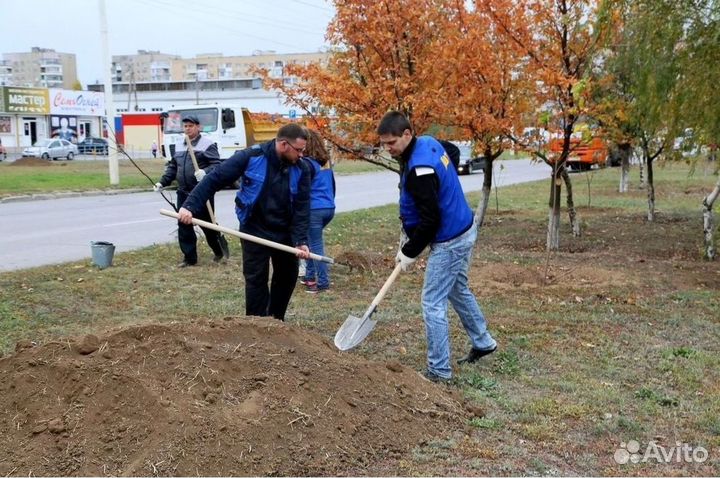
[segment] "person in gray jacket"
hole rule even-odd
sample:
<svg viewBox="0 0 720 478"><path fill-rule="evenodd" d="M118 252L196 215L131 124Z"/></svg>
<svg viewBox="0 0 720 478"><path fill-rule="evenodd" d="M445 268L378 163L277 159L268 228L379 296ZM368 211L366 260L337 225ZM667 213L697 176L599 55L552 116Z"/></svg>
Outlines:
<svg viewBox="0 0 720 478"><path fill-rule="evenodd" d="M192 191L208 172L221 162L216 144L200 133L200 121L196 115L185 115L182 119L184 133L189 137L199 168L196 172L184 138L175 145L175 151L167 165L163 175L154 187L154 191L159 191L168 186L175 180L178 184L177 195L177 210L181 208ZM184 257L179 267L195 266L198 260L197 249L197 238L192 224L185 224L178 221L178 242ZM208 244L214 253L214 262L223 262L230 256L227 241L218 231L201 227L205 235ZM207 206L195 217L212 223ZM214 211L214 193L209 199L210 204Z"/></svg>

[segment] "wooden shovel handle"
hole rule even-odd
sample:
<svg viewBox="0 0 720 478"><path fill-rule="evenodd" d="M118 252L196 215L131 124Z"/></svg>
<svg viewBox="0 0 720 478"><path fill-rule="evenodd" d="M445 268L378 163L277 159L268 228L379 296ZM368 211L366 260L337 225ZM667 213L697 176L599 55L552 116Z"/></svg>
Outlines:
<svg viewBox="0 0 720 478"><path fill-rule="evenodd" d="M269 247L296 255L300 252L296 248L248 234L195 218L191 219L193 224L211 229L231 235ZM334 259L328 257L310 253L309 259L317 260L331 264L334 264ZM161 209L159 214L174 218L179 219L179 214L173 211Z"/></svg>

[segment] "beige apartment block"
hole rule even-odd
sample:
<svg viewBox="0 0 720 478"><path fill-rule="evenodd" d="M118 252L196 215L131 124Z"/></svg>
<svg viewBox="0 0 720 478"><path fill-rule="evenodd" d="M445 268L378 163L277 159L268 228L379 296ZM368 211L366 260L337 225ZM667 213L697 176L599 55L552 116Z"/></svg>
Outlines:
<svg viewBox="0 0 720 478"><path fill-rule="evenodd" d="M162 53L158 51L138 50L138 54L124 55L114 55L112 58L112 79L114 83L120 82L131 83L156 82L167 82L173 80L172 73L172 66L174 61L180 60L180 56Z"/></svg>
<svg viewBox="0 0 720 478"><path fill-rule="evenodd" d="M0 64L0 84L5 86L36 87L73 89L78 80L75 54L57 52L52 49L33 47L30 52L10 53L3 53L3 60Z"/></svg>
<svg viewBox="0 0 720 478"><path fill-rule="evenodd" d="M315 63L327 64L329 54L324 52L278 54L273 51L255 51L252 55L240 56L225 56L220 53L211 53L199 54L192 58L182 58L178 56L152 51L139 50L137 54L129 55L113 56L113 83L133 83L244 79L256 76L251 73L253 67L269 69L272 77L282 78L285 65L294 64L305 65ZM289 77L286 81L292 81Z"/></svg>

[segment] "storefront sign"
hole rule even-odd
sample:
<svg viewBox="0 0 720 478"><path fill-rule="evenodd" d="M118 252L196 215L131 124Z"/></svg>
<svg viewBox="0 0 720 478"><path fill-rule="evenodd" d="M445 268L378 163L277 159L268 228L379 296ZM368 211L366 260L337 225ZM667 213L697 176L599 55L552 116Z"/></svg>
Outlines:
<svg viewBox="0 0 720 478"><path fill-rule="evenodd" d="M104 93L85 91L81 91L57 89L49 88L50 104L50 113L54 115L96 116L104 116L105 112Z"/></svg>
<svg viewBox="0 0 720 478"><path fill-rule="evenodd" d="M30 113L45 114L49 113L49 101L48 90L43 88L31 88L5 87L3 93L5 111L9 113Z"/></svg>

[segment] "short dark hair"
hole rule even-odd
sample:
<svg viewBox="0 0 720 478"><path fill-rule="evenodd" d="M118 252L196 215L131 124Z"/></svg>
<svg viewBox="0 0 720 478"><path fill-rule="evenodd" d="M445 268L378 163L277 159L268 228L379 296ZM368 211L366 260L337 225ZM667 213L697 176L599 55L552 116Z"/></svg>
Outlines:
<svg viewBox="0 0 720 478"><path fill-rule="evenodd" d="M411 124L404 114L398 111L390 111L385 114L378 125L377 132L380 135L385 135L389 134L393 136L401 136L407 128L412 132Z"/></svg>
<svg viewBox="0 0 720 478"><path fill-rule="evenodd" d="M279 129L276 138L279 140L295 140L300 138L307 141L308 137L303 127L295 123L291 123L283 126Z"/></svg>

